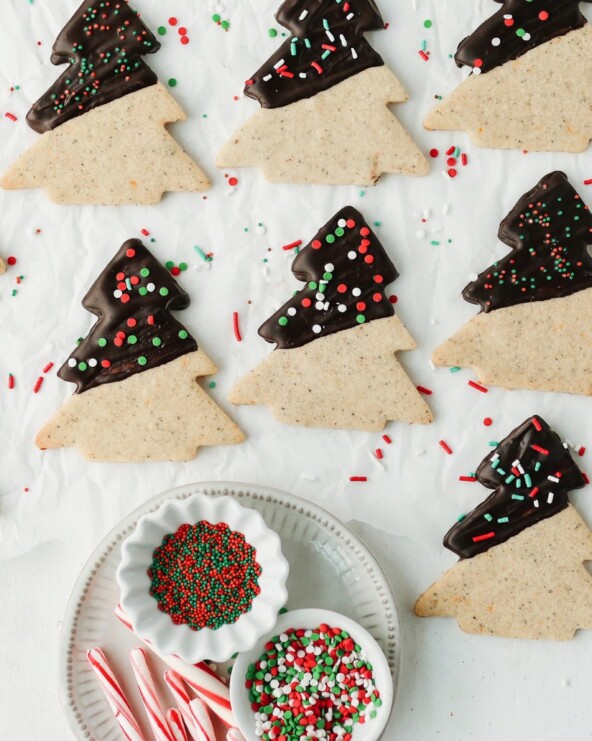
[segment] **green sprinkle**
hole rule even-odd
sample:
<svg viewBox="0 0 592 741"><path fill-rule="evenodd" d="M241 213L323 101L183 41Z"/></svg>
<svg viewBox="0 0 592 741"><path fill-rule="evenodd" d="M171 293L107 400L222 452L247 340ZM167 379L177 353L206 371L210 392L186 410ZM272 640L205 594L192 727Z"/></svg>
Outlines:
<svg viewBox="0 0 592 741"><path fill-rule="evenodd" d="M511 497L513 500L522 501L526 498L522 495L514 494L513 493Z"/></svg>
<svg viewBox="0 0 592 741"><path fill-rule="evenodd" d="M460 367L456 366L454 366L449 369L451 373L455 373L460 371L461 369Z"/></svg>
<svg viewBox="0 0 592 741"><path fill-rule="evenodd" d="M507 523L509 520L509 518L507 517L501 517L503 518L498 518L497 522L501 524Z"/></svg>
<svg viewBox="0 0 592 741"><path fill-rule="evenodd" d="M288 320L287 317L283 317L283 316L279 318L278 322L280 326L285 326L288 324Z"/></svg>
<svg viewBox="0 0 592 741"><path fill-rule="evenodd" d="M366 317L362 314L358 314L356 317L356 319L357 323L362 324L366 322Z"/></svg>
<svg viewBox="0 0 592 741"><path fill-rule="evenodd" d="M161 287L159 291L160 295L164 297L168 295L169 293L169 292L168 288L164 287Z"/></svg>
<svg viewBox="0 0 592 741"><path fill-rule="evenodd" d="M88 367L87 363L83 361L81 361L78 365L78 369L81 371L86 371Z"/></svg>
<svg viewBox="0 0 592 741"><path fill-rule="evenodd" d="M423 26L427 29L431 28L433 24L431 20L430 19L426 19L423 24Z"/></svg>
<svg viewBox="0 0 592 741"><path fill-rule="evenodd" d="M140 274L143 277L147 277L150 275L150 271L149 269L144 267L144 268L141 269Z"/></svg>
<svg viewBox="0 0 592 741"><path fill-rule="evenodd" d="M156 347L157 347L161 346L162 342L161 338L155 337L152 340L153 345Z"/></svg>
<svg viewBox="0 0 592 741"><path fill-rule="evenodd" d="M181 262L178 267L182 271L186 271L188 268L188 266L186 262Z"/></svg>
<svg viewBox="0 0 592 741"><path fill-rule="evenodd" d="M185 329L179 331L178 335L180 339L184 339L183 340L188 338L188 333Z"/></svg>
<svg viewBox="0 0 592 741"><path fill-rule="evenodd" d="M162 26L158 27L158 34L162 36L166 35L167 31L166 27L165 26Z"/></svg>
<svg viewBox="0 0 592 741"><path fill-rule="evenodd" d="M488 513L484 515L484 518L489 522L491 522L493 519L492 515Z"/></svg>
<svg viewBox="0 0 592 741"><path fill-rule="evenodd" d="M136 344L138 340L137 336L132 334L132 335L129 336L127 340L128 344L132 345Z"/></svg>
<svg viewBox="0 0 592 741"><path fill-rule="evenodd" d="M105 347L107 344L107 340L104 338L99 338L97 342L98 346L101 347Z"/></svg>
<svg viewBox="0 0 592 741"><path fill-rule="evenodd" d="M212 388L212 389L216 387L216 383L215 381L211 381L209 384L209 387Z"/></svg>
<svg viewBox="0 0 592 741"><path fill-rule="evenodd" d="M177 82L176 78L169 78L168 83L169 86L173 88L177 86Z"/></svg>
<svg viewBox="0 0 592 741"><path fill-rule="evenodd" d="M271 28L268 30L268 34L270 38L274 38L276 37L278 33L276 29L275 28Z"/></svg>
<svg viewBox="0 0 592 741"><path fill-rule="evenodd" d="M138 361L139 365L144 366L148 363L147 358L144 356L140 356L138 359Z"/></svg>

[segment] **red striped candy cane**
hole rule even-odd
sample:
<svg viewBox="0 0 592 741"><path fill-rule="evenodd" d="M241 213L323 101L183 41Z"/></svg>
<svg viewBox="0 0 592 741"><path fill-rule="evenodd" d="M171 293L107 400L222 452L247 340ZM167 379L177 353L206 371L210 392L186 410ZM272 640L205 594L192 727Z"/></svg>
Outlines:
<svg viewBox="0 0 592 741"><path fill-rule="evenodd" d="M176 741L189 741L181 714L177 708L169 708L166 713L166 718L170 729Z"/></svg>
<svg viewBox="0 0 592 741"><path fill-rule="evenodd" d="M216 741L215 733L213 727L206 705L199 697L191 700L190 704L191 710L204 736L204 741Z"/></svg>
<svg viewBox="0 0 592 741"><path fill-rule="evenodd" d="M103 651L96 646L87 652L87 659L98 678L102 689L125 738L129 741L144 741L139 725L134 716L128 701L116 677L111 668Z"/></svg>
<svg viewBox="0 0 592 741"><path fill-rule="evenodd" d="M226 737L226 741L246 741L241 731L237 728L231 728L228 732Z"/></svg>
<svg viewBox="0 0 592 741"><path fill-rule="evenodd" d="M211 668L204 662L200 662L194 665L187 664L175 656L166 656L157 651L148 641L143 642L172 669L177 672L194 691L221 720L227 726L231 728L238 726L231 707L229 688ZM116 606L115 613L119 620L128 628L133 631L133 627L127 615L120 604ZM139 636L140 640L144 640Z"/></svg>
<svg viewBox="0 0 592 741"><path fill-rule="evenodd" d="M212 730L212 735L208 736L208 729L203 727L200 720L196 715L191 705L192 699L189 694L181 676L171 669L164 673L164 678L172 693L186 725L192 738L196 741L216 741Z"/></svg>
<svg viewBox="0 0 592 741"><path fill-rule="evenodd" d="M153 679L147 663L145 653L142 648L134 648L130 654L130 661L138 686L145 710L155 737L156 741L176 741L168 726L164 712L161 706Z"/></svg>

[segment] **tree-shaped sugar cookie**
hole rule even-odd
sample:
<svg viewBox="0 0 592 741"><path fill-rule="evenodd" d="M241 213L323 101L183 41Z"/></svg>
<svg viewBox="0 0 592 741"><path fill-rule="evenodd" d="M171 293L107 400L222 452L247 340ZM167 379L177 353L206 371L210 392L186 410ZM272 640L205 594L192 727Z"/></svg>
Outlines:
<svg viewBox="0 0 592 741"><path fill-rule="evenodd" d="M218 154L218 167L258 166L267 178L273 182L371 185L385 172L420 175L428 173L428 163L410 137L388 108L388 104L408 100L404 88L364 37L364 32L381 29L385 26L374 0L285 0L276 16L279 23L290 30L289 37L278 50L246 83L245 94L258 101L261 107L231 138Z"/></svg>
<svg viewBox="0 0 592 741"><path fill-rule="evenodd" d="M20 157L2 177L1 184L4 189L44 188L51 200L60 204L93 204L106 205L158 203L165 191L201 191L210 187L206 176L166 130L166 124L186 120L185 114L143 60L142 56L157 52L161 45L125 0L85 0L55 41L51 58L52 64L69 66L54 84L33 106L27 116L28 124L42 136Z"/></svg>
<svg viewBox="0 0 592 741"><path fill-rule="evenodd" d="M397 278L398 273L379 240L356 209L346 206L334 216L301 251L293 262L292 270L296 277L307 284L262 325L258 333L269 342L276 343L277 348L231 390L230 400L236 404L255 404L269 406L278 421L305 426L381 430L389 419L425 423L432 422L431 412L395 357L397 351L415 349L415 342L395 314L393 306L385 296L385 287Z"/></svg>
<svg viewBox="0 0 592 741"><path fill-rule="evenodd" d="M592 91L589 81L592 76L592 31L579 8L580 0L563 0L551 3L545 0L496 0L502 7L459 44L455 57L457 65L470 67L473 73L430 112L423 123L427 129L467 131L474 143L482 147L553 151L580 152L586 150L592 135Z"/></svg>
<svg viewBox="0 0 592 741"><path fill-rule="evenodd" d="M476 474L478 482L495 492L450 529L444 539L444 545L460 556L460 561L418 599L415 609L418 616L453 616L464 632L518 638L533 638L567 640L580 628L592 629L592 578L583 563L592 559L592 533L569 502L568 493L585 485L585 480L565 445L539 416L528 419L500 443L481 463Z"/></svg>
<svg viewBox="0 0 592 741"><path fill-rule="evenodd" d="M592 214L562 172L553 172L544 177L533 189L523 196L500 226L499 238L512 249L510 253L478 276L463 292L464 300L481 305L482 311L434 352L433 359L437 365L473 367L481 382L507 387L592 395Z"/></svg>
<svg viewBox="0 0 592 741"><path fill-rule="evenodd" d="M244 437L237 427L200 387L196 378L216 372L216 368L186 329L171 315L171 310L181 310L189 307L190 299L168 272L139 240L126 241L84 298L83 306L98 317L96 324L59 371L60 378L76 384L77 391L39 433L35 442L41 448L78 447L89 460L110 461L185 460L193 459L198 446L241 442Z"/></svg>

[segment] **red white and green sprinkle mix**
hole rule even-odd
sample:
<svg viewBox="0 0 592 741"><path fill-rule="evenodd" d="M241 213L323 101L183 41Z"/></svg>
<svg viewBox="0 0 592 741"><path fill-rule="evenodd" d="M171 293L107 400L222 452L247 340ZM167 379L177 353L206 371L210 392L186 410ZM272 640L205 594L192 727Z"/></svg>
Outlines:
<svg viewBox="0 0 592 741"><path fill-rule="evenodd" d="M342 628L321 624L316 630L292 629L273 637L256 663L249 667L245 682L255 719L255 733L265 741L304 741L310 739L325 739L329 741L350 741L354 726L373 719L382 703L379 692L375 685L374 671L363 648Z"/></svg>

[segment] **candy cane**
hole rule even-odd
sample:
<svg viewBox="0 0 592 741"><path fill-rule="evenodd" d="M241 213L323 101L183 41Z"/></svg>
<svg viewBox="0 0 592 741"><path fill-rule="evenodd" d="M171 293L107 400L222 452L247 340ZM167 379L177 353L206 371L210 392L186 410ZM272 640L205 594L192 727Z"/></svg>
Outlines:
<svg viewBox="0 0 592 741"><path fill-rule="evenodd" d="M199 697L191 700L190 704L191 710L204 735L204 741L216 741L216 739L212 723L205 704Z"/></svg>
<svg viewBox="0 0 592 741"><path fill-rule="evenodd" d="M226 741L246 741L241 731L237 728L231 728L228 732L226 737Z"/></svg>
<svg viewBox="0 0 592 741"><path fill-rule="evenodd" d="M199 662L194 665L187 664L177 657L172 655L166 656L157 651L151 644L140 637L148 647L172 669L177 672L206 704L223 722L227 726L232 728L237 726L230 702L229 688L205 662ZM116 606L115 613L119 620L133 632L133 627L127 615L120 604Z"/></svg>
<svg viewBox="0 0 592 741"><path fill-rule="evenodd" d="M174 737L175 741L189 741L185 728L182 717L178 709L174 708L169 708L166 713L166 718L170 729Z"/></svg>
<svg viewBox="0 0 592 741"><path fill-rule="evenodd" d="M211 728L211 722L208 728L204 727L201 720L192 707L192 699L189 695L186 686L181 677L174 670L169 670L164 673L164 678L172 693L190 734L195 741L215 741L212 728L210 736L208 734Z"/></svg>
<svg viewBox="0 0 592 741"><path fill-rule="evenodd" d="M118 681L109 664L103 651L96 647L87 651L87 659L98 678L102 689L108 701L114 715L127 741L144 741L144 737L134 716L128 701Z"/></svg>
<svg viewBox="0 0 592 741"><path fill-rule="evenodd" d="M154 734L156 741L176 741L169 728L165 715L160 703L152 676L146 660L146 656L143 648L134 648L130 654L130 662L134 672L144 707Z"/></svg>

